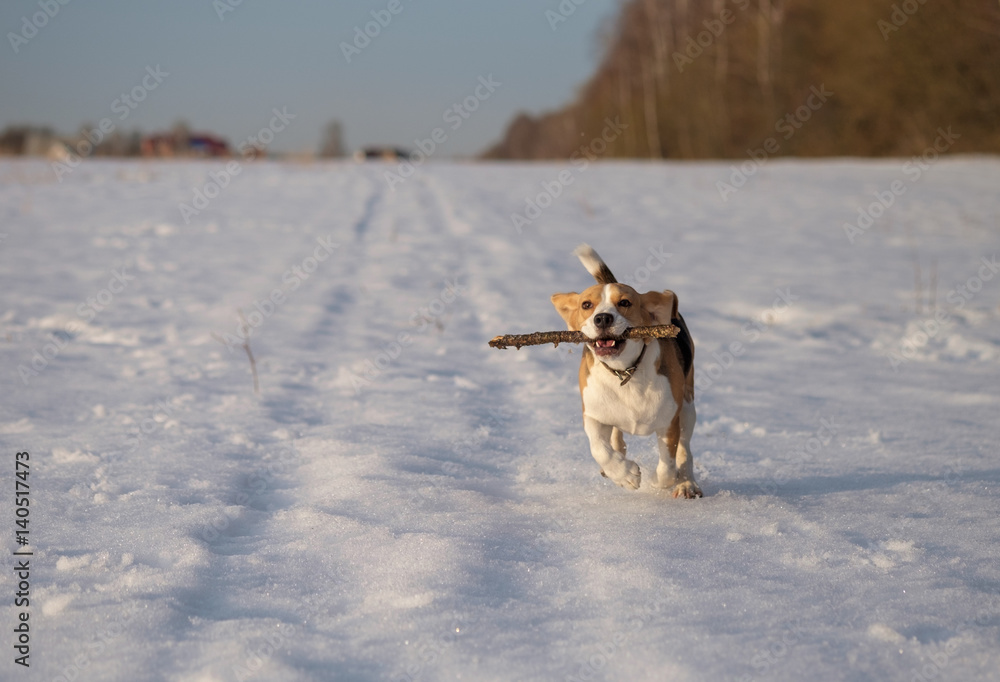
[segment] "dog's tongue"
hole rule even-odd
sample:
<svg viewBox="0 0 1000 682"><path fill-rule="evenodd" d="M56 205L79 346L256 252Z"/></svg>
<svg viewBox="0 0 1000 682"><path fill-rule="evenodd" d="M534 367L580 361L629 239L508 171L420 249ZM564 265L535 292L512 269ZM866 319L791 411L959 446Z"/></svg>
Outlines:
<svg viewBox="0 0 1000 682"><path fill-rule="evenodd" d="M596 346L602 348L613 348L617 342L613 339L602 339L596 341Z"/></svg>

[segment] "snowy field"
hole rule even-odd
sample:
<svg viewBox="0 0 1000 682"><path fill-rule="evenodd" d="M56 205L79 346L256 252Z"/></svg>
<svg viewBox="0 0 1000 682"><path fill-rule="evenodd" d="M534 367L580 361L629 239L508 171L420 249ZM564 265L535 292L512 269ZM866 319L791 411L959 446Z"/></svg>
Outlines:
<svg viewBox="0 0 1000 682"><path fill-rule="evenodd" d="M772 161L723 202L717 183L730 180L729 163L558 165L432 164L390 191L382 165L250 165L217 194L209 184L223 163L86 162L58 182L45 162L0 163L0 342L5 540L0 678L7 680L770 680L996 680L1000 675L1000 282L1000 161L988 158L941 159L917 174L900 161ZM494 351L485 344L493 335L563 328L548 296L593 283L570 250L584 240L599 250L619 279L643 289L674 289L696 342L698 425L691 445L704 499L676 500L651 488L657 455L653 438L629 440L644 473L641 490L628 492L600 477L581 427L576 346ZM15 607L15 454L30 454L30 608ZM567 170L572 181L519 233L510 218ZM30 671L14 664L18 613L30 613ZM245 314L261 389L257 396L236 310ZM195 208L196 188L215 197ZM879 215L869 228L859 208Z"/></svg>

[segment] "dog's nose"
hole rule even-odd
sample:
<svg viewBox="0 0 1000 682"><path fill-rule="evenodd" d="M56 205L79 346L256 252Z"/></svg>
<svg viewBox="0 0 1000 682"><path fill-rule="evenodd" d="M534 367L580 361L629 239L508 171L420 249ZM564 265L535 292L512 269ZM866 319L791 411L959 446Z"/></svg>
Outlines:
<svg viewBox="0 0 1000 682"><path fill-rule="evenodd" d="M594 323L597 328L602 329L609 327L613 324L613 316L608 313L601 313L594 316Z"/></svg>

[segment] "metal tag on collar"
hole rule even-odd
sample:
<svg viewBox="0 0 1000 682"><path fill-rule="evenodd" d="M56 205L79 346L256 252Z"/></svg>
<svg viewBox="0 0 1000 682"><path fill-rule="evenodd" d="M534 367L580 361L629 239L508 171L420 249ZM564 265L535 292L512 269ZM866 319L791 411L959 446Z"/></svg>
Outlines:
<svg viewBox="0 0 1000 682"><path fill-rule="evenodd" d="M605 363L602 362L607 369L613 373L621 381L620 386L623 386L628 383L636 371L643 358L647 345L644 344L642 349L634 365L626 369L622 370L613 369Z"/></svg>
<svg viewBox="0 0 1000 682"><path fill-rule="evenodd" d="M621 380L620 386L624 386L632 377L637 368L637 365L630 368L623 370L612 370L617 377Z"/></svg>

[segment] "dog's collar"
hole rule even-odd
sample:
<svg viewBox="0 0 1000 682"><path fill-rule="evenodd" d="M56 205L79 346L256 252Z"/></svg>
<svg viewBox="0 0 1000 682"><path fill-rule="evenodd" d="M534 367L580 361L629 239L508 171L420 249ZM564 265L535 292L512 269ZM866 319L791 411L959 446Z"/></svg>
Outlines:
<svg viewBox="0 0 1000 682"><path fill-rule="evenodd" d="M628 383L633 376L642 360L648 344L644 344L636 361L631 367L621 370L612 368L602 361L600 362L621 381L620 386L623 386Z"/></svg>

